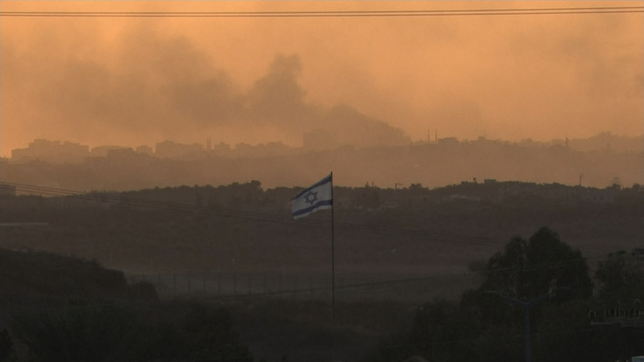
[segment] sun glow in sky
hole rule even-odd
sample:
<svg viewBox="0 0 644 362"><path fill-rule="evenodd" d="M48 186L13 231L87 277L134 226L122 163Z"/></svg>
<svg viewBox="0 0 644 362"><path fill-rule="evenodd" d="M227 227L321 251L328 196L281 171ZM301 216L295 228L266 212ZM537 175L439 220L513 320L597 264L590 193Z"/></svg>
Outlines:
<svg viewBox="0 0 644 362"><path fill-rule="evenodd" d="M644 128L644 12L637 13L411 17L263 17L208 18L2 17L0 24L0 154L9 157L11 149L24 147L35 138L72 141L95 146L106 144L135 146L169 139L180 142L200 142L254 143L281 141L290 145L302 145L302 135L339 106L349 106L356 115L388 123L416 141L436 132L439 137L520 139L583 138L607 131L620 135L641 136ZM46 2L1 2L1 12L20 11L191 11L329 11L546 8L624 6L642 6L644 2L551 2L500 1L356 2L235 2ZM358 128L343 128L338 132L361 132Z"/></svg>

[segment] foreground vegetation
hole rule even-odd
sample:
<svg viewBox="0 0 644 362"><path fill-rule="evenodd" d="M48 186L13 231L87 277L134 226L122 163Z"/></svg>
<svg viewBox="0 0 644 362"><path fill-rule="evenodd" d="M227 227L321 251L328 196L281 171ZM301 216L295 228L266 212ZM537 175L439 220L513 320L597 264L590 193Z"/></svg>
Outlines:
<svg viewBox="0 0 644 362"><path fill-rule="evenodd" d="M255 361L248 342L261 352L258 361L290 356L297 360L330 360L334 344L338 355L366 361L402 361L413 355L420 355L430 361L514 361L523 359L525 352L525 325L523 308L507 302L511 299L527 302L541 300L530 309L532 353L535 360L560 361L613 361L644 353L644 316L640 301L644 293L644 272L637 263L637 256L624 252L612 253L600 263L593 276L581 252L569 246L551 229L541 228L527 240L520 237L511 238L502 251L490 257L481 271L482 280L478 288L466 291L458 301L438 299L416 305L413 318L406 314L401 305L374 302L340 303L336 326L328 322L328 302L280 300L240 300L231 304L208 300L159 300L152 285L144 283L129 286L121 272L105 269L95 262L43 253L0 250L0 281L3 285L0 360L59 361ZM257 346L270 341L274 346ZM381 336L377 345L373 336Z"/></svg>
<svg viewBox="0 0 644 362"><path fill-rule="evenodd" d="M3 287L0 303L2 311L0 326L4 325L0 339L0 360L5 361L179 361L212 360L253 361L251 354L239 341L233 329L232 315L224 308L189 300L159 301L152 285L144 283L128 285L122 272L105 269L95 262L42 253L24 253L0 249L0 281Z"/></svg>
<svg viewBox="0 0 644 362"><path fill-rule="evenodd" d="M10 360L57 361L81 360L150 361L222 360L295 361L329 361L334 357L347 361L402 361L417 354L431 361L523 361L525 350L524 309L506 298L529 302L548 295L530 310L532 353L535 361L613 361L644 353L641 301L644 297L644 276L639 263L641 255L634 252L644 233L644 195L638 187L602 191L613 198L598 203L579 196L588 190L555 185L537 187L529 184L462 184L431 191L419 185L400 190L365 188L338 188L337 199L350 202L336 209L336 284L373 285L368 288L336 288L336 312L333 320L329 296L322 293L309 297L250 295L250 282L238 280L248 292L233 298L209 294L174 295L145 282L129 285L123 270L156 276L163 272L245 271L279 270L282 275L292 275L308 287L314 271L328 277L329 257L328 214L319 213L298 224L289 219L288 201L296 189L263 190L258 182L220 187L184 187L71 197L3 196L0 213L3 222L43 221L47 226L1 228L0 271L0 357ZM385 283L379 282L406 278L415 282ZM499 199L504 190L520 191ZM441 287L453 291L439 297Z"/></svg>
<svg viewBox="0 0 644 362"><path fill-rule="evenodd" d="M569 362L626 360L631 356L644 354L644 312L641 301L644 297L644 272L634 257L623 251L611 254L600 263L594 278L597 293L593 296L593 285L586 262L581 253L560 240L558 235L548 228L541 228L527 241L517 236L507 243L503 251L496 254L489 259L483 271L483 281L478 289L468 291L457 301L435 300L424 304L418 309L412 326L408 331L392 335L367 357L365 361L401 361L411 355L422 355L430 361L521 361L526 353L525 309L516 302L534 303L529 308L532 346L531 354L536 360Z"/></svg>

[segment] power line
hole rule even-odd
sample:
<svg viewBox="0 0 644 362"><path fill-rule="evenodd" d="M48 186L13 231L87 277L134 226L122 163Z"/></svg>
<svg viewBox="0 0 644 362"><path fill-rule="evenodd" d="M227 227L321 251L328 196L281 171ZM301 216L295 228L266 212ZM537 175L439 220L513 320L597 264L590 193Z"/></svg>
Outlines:
<svg viewBox="0 0 644 362"><path fill-rule="evenodd" d="M341 10L329 11L223 11L185 12L169 11L165 12L151 11L22 11L10 11L0 12L0 16L7 17L79 17L84 18L99 17L122 18L315 18L380 17L425 17L448 16L482 16L519 15L555 15L578 14L608 14L631 13L644 13L644 6L625 6L623 7L583 7L549 8L531 8L519 9L515 8L495 9L474 9L418 10L375 10L345 11Z"/></svg>

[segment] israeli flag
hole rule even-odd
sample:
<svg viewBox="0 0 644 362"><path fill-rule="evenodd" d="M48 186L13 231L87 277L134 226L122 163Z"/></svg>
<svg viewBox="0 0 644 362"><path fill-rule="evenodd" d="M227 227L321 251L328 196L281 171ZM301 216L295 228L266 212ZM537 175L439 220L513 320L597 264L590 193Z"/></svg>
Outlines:
<svg viewBox="0 0 644 362"><path fill-rule="evenodd" d="M311 214L319 210L330 209L332 208L332 190L333 186L332 181L332 173L313 185L305 189L293 198L292 203L292 214L294 219L302 218Z"/></svg>

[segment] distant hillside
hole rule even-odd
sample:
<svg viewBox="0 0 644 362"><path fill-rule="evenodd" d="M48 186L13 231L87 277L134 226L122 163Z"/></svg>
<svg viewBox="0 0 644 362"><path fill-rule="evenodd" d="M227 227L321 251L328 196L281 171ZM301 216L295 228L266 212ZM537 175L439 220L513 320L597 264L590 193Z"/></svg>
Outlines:
<svg viewBox="0 0 644 362"><path fill-rule="evenodd" d="M0 295L0 305L11 308L22 307L26 304L38 304L46 300L50 302L58 300L64 301L73 297L92 299L131 299L144 296L146 292L148 297L156 298L156 294L153 288L143 293L140 286L133 287L128 284L122 272L105 268L95 261L88 261L45 252L34 252L27 249L19 250L10 250L2 248L0 252L0 284L2 288Z"/></svg>
<svg viewBox="0 0 644 362"><path fill-rule="evenodd" d="M300 188L263 189L258 181L217 187L195 187L159 188L119 193L89 194L85 197L45 197L31 196L3 197L0 211L3 222L49 222L47 227L27 229L6 226L0 230L3 246L15 248L29 247L33 249L96 258L108 266L129 271L170 272L221 270L271 270L285 266L309 268L326 266L328 259L328 213L320 213L304 221L294 222L290 214L290 201ZM417 184L405 188L389 189L367 186L357 188L335 187L336 234L343 267L366 266L378 269L402 265L423 267L427 264L464 267L469 262L494 253L499 245L514 235L525 235L544 225L557 230L573 245L598 256L618 248L631 250L644 234L644 194L640 187L599 189L555 184L544 185L515 182L468 183L432 190Z"/></svg>
<svg viewBox="0 0 644 362"><path fill-rule="evenodd" d="M0 249L0 348L0 361L93 361L97 362L118 361L180 361L231 360L243 362L254 361L247 348L241 344L233 325L232 314L219 306L186 300L159 301L151 284L139 283L129 287L122 272L105 269L94 261L88 261L41 252Z"/></svg>

